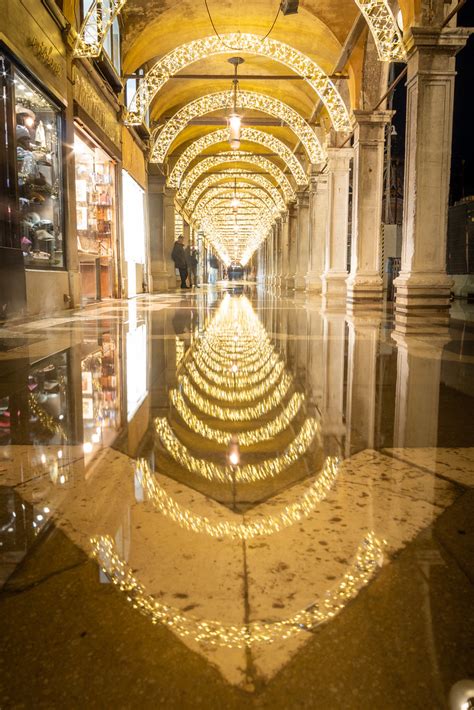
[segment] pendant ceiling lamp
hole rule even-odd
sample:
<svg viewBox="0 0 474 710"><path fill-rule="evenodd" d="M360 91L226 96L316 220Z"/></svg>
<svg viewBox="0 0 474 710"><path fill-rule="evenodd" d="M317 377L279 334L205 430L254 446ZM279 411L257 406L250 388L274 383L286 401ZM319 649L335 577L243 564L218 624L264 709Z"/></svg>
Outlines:
<svg viewBox="0 0 474 710"><path fill-rule="evenodd" d="M232 82L233 100L232 112L228 118L229 132L229 142L232 150L238 150L240 147L241 123L241 117L237 111L237 104L238 80L237 76L238 66L244 62L244 59L240 57L232 57L227 61L234 66L234 77Z"/></svg>

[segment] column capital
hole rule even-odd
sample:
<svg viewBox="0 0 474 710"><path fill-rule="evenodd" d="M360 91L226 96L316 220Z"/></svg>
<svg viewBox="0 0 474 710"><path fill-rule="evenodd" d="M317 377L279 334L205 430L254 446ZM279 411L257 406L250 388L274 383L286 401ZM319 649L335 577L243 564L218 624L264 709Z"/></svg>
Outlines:
<svg viewBox="0 0 474 710"><path fill-rule="evenodd" d="M395 114L395 111L389 110L374 110L376 111L354 109L352 113L353 122L355 126L360 125L367 124L371 125L375 124L384 125L390 122Z"/></svg>
<svg viewBox="0 0 474 710"><path fill-rule="evenodd" d="M409 59L416 51L439 53L454 55L464 46L474 29L469 27L447 27L442 29L434 27L419 27L415 26L410 28L405 42Z"/></svg>
<svg viewBox="0 0 474 710"><path fill-rule="evenodd" d="M349 169L349 161L353 158L354 152L352 147L347 147L343 148L328 148L327 152L328 154L328 169L330 172L345 171Z"/></svg>
<svg viewBox="0 0 474 710"><path fill-rule="evenodd" d="M308 206L309 206L309 191L307 190L301 190L296 193L297 199L297 203L296 201L297 208Z"/></svg>

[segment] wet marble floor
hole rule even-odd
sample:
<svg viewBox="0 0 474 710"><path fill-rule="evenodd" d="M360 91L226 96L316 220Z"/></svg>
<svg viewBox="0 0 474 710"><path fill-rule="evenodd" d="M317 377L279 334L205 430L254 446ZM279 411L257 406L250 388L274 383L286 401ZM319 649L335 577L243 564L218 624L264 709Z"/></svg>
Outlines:
<svg viewBox="0 0 474 710"><path fill-rule="evenodd" d="M465 708L474 676L474 308L455 306L450 328L434 336L395 334L390 310L352 315L326 308L317 297L275 295L239 284L102 304L51 318L6 325L0 334L0 708L68 708L312 708L360 710Z"/></svg>

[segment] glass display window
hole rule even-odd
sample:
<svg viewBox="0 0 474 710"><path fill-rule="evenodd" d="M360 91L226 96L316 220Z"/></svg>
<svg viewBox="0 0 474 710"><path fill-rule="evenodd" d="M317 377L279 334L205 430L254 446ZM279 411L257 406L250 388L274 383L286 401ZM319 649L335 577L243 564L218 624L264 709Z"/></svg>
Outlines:
<svg viewBox="0 0 474 710"><path fill-rule="evenodd" d="M115 164L105 152L82 135L76 132L74 146L75 157L77 241L80 264L82 296L83 300L97 300L113 297L115 284L115 241L116 237L115 218Z"/></svg>
<svg viewBox="0 0 474 710"><path fill-rule="evenodd" d="M121 426L121 397L119 357L117 342L109 333L101 336L99 347L82 359L81 367L83 434L83 447L87 462L89 456L93 456L97 449L112 444Z"/></svg>
<svg viewBox="0 0 474 710"><path fill-rule="evenodd" d="M21 248L26 268L64 268L62 145L62 120L60 108L4 55L0 55L1 74L0 83L7 108L0 130L5 133L2 161L12 166L11 173L6 178L7 184L1 186L9 204L8 213L17 217L10 220L10 237L3 236L4 245Z"/></svg>

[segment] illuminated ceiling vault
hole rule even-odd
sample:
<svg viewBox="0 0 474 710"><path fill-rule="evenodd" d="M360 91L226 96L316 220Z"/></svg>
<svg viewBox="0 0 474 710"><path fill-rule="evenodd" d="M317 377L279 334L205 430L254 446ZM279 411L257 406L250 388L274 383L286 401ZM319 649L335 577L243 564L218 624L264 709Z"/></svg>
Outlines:
<svg viewBox="0 0 474 710"><path fill-rule="evenodd" d="M406 28L415 23L420 10L420 0L339 0L336 7L331 0L299 0L298 13L287 17L278 12L279 0L256 0L247 6L239 0L225 2L197 0L93 0L76 41L75 56L98 56L115 17L121 17L124 74L138 77L134 95L130 96L124 122L136 126L150 120L150 161L158 163L166 176L168 188L176 190L176 206L193 228L201 230L223 260L243 262L270 232L275 220L295 198L296 191L308 189L308 178L313 166L324 165L327 146L337 132L343 139L351 129L351 111L365 107L363 85L374 76L366 61L406 61L406 52L396 19L399 13ZM233 84L234 67L227 62L236 56L243 59L237 70L238 84ZM376 51L366 51L370 42Z"/></svg>

